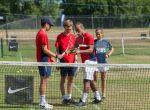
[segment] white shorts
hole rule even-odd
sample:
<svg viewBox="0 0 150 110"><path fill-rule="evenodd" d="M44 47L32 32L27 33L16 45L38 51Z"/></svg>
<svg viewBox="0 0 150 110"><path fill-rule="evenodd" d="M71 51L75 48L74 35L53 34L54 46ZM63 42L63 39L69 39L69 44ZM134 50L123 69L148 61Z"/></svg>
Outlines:
<svg viewBox="0 0 150 110"><path fill-rule="evenodd" d="M92 67L88 66L84 68L84 74L83 78L89 80L93 80L94 78L93 77L94 73L97 69L97 67ZM97 62L95 61L86 60L84 63L89 64L97 64Z"/></svg>
<svg viewBox="0 0 150 110"><path fill-rule="evenodd" d="M96 70L96 71L101 72L105 72L106 73L109 69L109 67L105 66L101 67L98 67Z"/></svg>

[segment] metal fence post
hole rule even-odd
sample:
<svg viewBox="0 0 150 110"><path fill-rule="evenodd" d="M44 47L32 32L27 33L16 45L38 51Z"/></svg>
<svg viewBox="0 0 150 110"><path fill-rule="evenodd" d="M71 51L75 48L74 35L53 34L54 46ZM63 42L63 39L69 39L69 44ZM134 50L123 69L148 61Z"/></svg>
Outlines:
<svg viewBox="0 0 150 110"><path fill-rule="evenodd" d="M91 16L92 24L92 29L94 29L94 24L93 15Z"/></svg>
<svg viewBox="0 0 150 110"><path fill-rule="evenodd" d="M3 38L1 38L1 58L3 58Z"/></svg>

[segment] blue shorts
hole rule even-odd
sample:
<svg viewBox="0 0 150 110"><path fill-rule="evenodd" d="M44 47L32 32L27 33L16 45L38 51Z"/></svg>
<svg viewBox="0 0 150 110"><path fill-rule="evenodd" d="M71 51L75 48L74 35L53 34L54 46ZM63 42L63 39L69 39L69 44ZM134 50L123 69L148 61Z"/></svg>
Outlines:
<svg viewBox="0 0 150 110"><path fill-rule="evenodd" d="M45 76L49 77L51 74L51 67L49 66L38 66L40 76Z"/></svg>
<svg viewBox="0 0 150 110"><path fill-rule="evenodd" d="M49 77L51 74L51 67L49 66L38 66L40 76L45 76ZM41 62L48 62L48 56L43 53L42 52Z"/></svg>
<svg viewBox="0 0 150 110"><path fill-rule="evenodd" d="M75 74L76 70L76 67L62 67L61 66L60 71L61 76L65 77L68 76L75 76L76 72Z"/></svg>

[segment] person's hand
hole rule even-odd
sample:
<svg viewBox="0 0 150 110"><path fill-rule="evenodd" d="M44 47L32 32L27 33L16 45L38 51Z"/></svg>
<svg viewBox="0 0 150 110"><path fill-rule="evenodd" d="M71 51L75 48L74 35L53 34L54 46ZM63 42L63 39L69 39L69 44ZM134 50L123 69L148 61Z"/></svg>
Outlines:
<svg viewBox="0 0 150 110"><path fill-rule="evenodd" d="M76 53L77 48L73 48L69 50L71 54L72 53Z"/></svg>
<svg viewBox="0 0 150 110"><path fill-rule="evenodd" d="M105 57L108 58L109 58L110 55L108 54L107 53Z"/></svg>
<svg viewBox="0 0 150 110"><path fill-rule="evenodd" d="M81 50L78 49L74 50L75 55L76 54L79 54L81 52L79 51Z"/></svg>
<svg viewBox="0 0 150 110"><path fill-rule="evenodd" d="M57 54L57 58L60 59L64 58L63 57L63 54Z"/></svg>

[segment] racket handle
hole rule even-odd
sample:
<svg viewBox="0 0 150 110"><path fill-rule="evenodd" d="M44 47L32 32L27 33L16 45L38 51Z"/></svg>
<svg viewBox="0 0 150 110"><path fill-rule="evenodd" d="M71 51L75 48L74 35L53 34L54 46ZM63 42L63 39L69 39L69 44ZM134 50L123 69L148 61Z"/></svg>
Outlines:
<svg viewBox="0 0 150 110"><path fill-rule="evenodd" d="M57 58L56 61L58 63L61 61Z"/></svg>
<svg viewBox="0 0 150 110"><path fill-rule="evenodd" d="M64 56L66 53L67 52L63 52L62 55L63 58Z"/></svg>
<svg viewBox="0 0 150 110"><path fill-rule="evenodd" d="M75 63L77 63L77 57L78 57L76 53L75 58Z"/></svg>
<svg viewBox="0 0 150 110"><path fill-rule="evenodd" d="M79 47L88 47L88 45L80 44L79 43Z"/></svg>

